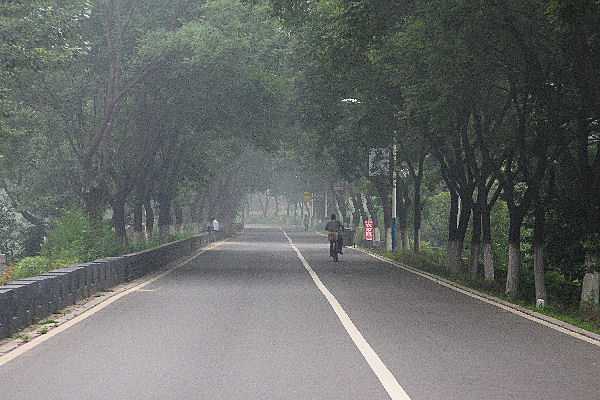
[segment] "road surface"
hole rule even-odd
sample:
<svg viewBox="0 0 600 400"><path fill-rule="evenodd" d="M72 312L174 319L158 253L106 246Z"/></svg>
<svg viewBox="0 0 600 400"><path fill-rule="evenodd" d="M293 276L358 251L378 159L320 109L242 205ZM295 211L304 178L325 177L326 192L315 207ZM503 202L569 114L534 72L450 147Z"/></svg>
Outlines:
<svg viewBox="0 0 600 400"><path fill-rule="evenodd" d="M327 239L299 228L256 228L221 244L140 289L132 291L79 322L0 366L0 399L350 399L458 400L471 399L600 399L600 347L508 312L403 270L354 249L346 249L337 264L329 259Z"/></svg>

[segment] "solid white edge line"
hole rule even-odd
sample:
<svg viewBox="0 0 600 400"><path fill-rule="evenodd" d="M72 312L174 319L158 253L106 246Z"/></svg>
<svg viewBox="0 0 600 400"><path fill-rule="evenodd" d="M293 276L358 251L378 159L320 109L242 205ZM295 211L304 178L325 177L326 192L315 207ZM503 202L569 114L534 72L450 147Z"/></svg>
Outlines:
<svg viewBox="0 0 600 400"><path fill-rule="evenodd" d="M422 277L455 291L510 312L514 314L550 328L557 331L568 335L594 345L600 346L600 341L578 333L531 315L523 312L516 309L493 300L460 288L450 283L444 281L426 273L414 269L379 255L359 248L358 250L375 258L397 267L406 271Z"/></svg>
<svg viewBox="0 0 600 400"><path fill-rule="evenodd" d="M104 301L84 312L74 318L55 328L51 329L48 333L39 336L9 352L0 357L0 367L62 332L93 315L119 299L129 294L139 290L165 276L182 266L190 262L204 253L217 247L224 242L217 242L203 249L188 259L165 271L133 287L108 298Z"/></svg>
<svg viewBox="0 0 600 400"><path fill-rule="evenodd" d="M304 257L284 230L280 228L313 280L316 285L328 301L331 306L349 335L369 365L380 381L392 400L410 400L410 398L393 375L381 360L362 335L353 323L338 301L322 282L316 273L310 266Z"/></svg>

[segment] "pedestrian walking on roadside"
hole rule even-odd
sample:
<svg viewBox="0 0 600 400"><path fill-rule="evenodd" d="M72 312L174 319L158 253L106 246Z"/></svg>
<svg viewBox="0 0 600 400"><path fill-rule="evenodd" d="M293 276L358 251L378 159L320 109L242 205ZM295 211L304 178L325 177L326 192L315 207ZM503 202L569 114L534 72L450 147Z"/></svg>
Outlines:
<svg viewBox="0 0 600 400"><path fill-rule="evenodd" d="M217 219L216 218L212 221L212 225L213 231L219 231L219 223Z"/></svg>
<svg viewBox="0 0 600 400"><path fill-rule="evenodd" d="M304 225L305 231L308 231L309 223L310 222L309 217L307 214L304 218Z"/></svg>

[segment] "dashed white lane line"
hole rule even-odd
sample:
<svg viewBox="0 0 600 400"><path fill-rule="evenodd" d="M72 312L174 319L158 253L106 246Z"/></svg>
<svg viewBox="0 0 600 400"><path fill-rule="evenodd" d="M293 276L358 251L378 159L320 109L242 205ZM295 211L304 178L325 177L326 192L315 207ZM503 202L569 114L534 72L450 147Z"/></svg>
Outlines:
<svg viewBox="0 0 600 400"><path fill-rule="evenodd" d="M316 285L328 301L331 306L349 335L372 369L389 395L392 400L411 400L407 394L397 381L396 379L361 334L337 300L329 290L325 286L287 234L284 230L280 228L286 237Z"/></svg>
<svg viewBox="0 0 600 400"><path fill-rule="evenodd" d="M0 367L51 338L68 329L74 325L88 318L117 300L136 291L142 291L141 289L150 284L162 278L182 266L188 263L204 253L220 245L223 242L217 242L202 250L186 260L163 272L129 289L114 295L96 306L84 312L72 319L42 335L35 338L29 342L0 357Z"/></svg>

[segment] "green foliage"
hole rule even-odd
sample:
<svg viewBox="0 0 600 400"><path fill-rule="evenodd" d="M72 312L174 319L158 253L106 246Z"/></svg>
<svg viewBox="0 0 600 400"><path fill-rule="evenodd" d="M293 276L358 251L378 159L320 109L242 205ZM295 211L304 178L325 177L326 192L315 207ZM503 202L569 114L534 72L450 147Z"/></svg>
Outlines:
<svg viewBox="0 0 600 400"><path fill-rule="evenodd" d="M104 224L100 226L94 226L82 210L78 208L72 208L64 213L62 217L54 223L47 235L47 241L42 248L42 255L52 259L54 263L66 265L88 262L101 257L112 256L117 255L120 250L115 238L114 234L108 226Z"/></svg>
<svg viewBox="0 0 600 400"><path fill-rule="evenodd" d="M545 276L546 289L548 301L552 303L561 304L565 307L570 308L574 307L576 308L579 302L579 298L581 289L581 286L579 282L567 280L560 270L553 269L546 271Z"/></svg>
<svg viewBox="0 0 600 400"><path fill-rule="evenodd" d="M583 248L587 251L594 254L600 254L600 234L596 233L597 234L591 235L583 242Z"/></svg>
<svg viewBox="0 0 600 400"><path fill-rule="evenodd" d="M22 259L17 262L16 267L9 280L15 280L28 278L36 276L50 271L56 268L49 258L40 256L34 257L27 257Z"/></svg>
<svg viewBox="0 0 600 400"><path fill-rule="evenodd" d="M505 201L498 200L494 206L491 213L490 219L493 251L495 264L505 267L508 262L508 239L509 219L508 208Z"/></svg>
<svg viewBox="0 0 600 400"><path fill-rule="evenodd" d="M19 243L19 234L20 226L14 213L4 204L0 204L0 252L7 255L9 258L19 253L20 249Z"/></svg>
<svg viewBox="0 0 600 400"><path fill-rule="evenodd" d="M422 240L429 242L431 246L440 248L445 246L447 239L447 232L446 227L448 224L450 200L449 192L443 191L432 197L426 204L423 211L422 234Z"/></svg>

